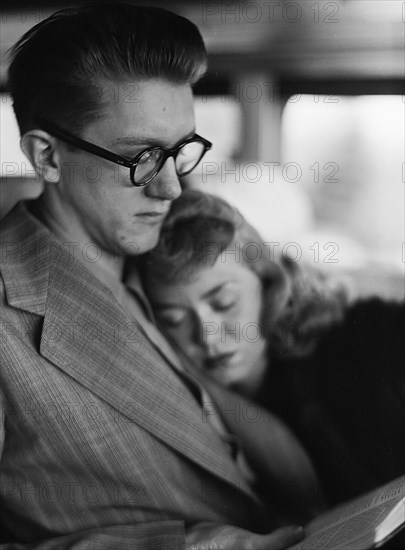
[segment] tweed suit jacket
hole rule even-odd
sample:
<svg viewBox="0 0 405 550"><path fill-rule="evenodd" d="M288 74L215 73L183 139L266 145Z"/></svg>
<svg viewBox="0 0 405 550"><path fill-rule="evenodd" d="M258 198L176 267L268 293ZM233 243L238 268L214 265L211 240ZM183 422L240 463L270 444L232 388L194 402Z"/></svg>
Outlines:
<svg viewBox="0 0 405 550"><path fill-rule="evenodd" d="M18 204L1 223L1 341L0 396L2 400L0 431L0 549L115 548L178 550L184 546L186 526L203 521L260 530L265 514L262 505L246 483L231 456L229 447L204 418L200 405L174 369L148 339L135 320L129 317L110 291L73 256L67 243L59 243L47 228L28 212L23 204Z"/></svg>

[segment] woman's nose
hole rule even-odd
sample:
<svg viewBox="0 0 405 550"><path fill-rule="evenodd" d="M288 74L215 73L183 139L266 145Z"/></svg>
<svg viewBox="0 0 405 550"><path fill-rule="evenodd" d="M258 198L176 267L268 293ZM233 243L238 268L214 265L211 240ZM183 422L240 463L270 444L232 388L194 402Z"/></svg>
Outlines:
<svg viewBox="0 0 405 550"><path fill-rule="evenodd" d="M182 190L176 170L174 159L170 156L166 161L159 173L149 184L145 189L145 193L148 197L163 200L170 201L174 200L180 196Z"/></svg>
<svg viewBox="0 0 405 550"><path fill-rule="evenodd" d="M196 312L195 336L194 340L200 345L205 348L211 347L221 341L221 332L223 324L220 316L208 308L206 309L202 309Z"/></svg>

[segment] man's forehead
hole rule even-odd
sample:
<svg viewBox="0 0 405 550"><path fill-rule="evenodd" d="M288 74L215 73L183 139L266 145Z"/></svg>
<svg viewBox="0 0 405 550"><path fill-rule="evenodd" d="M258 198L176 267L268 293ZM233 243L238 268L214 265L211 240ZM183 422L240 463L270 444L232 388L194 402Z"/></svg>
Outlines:
<svg viewBox="0 0 405 550"><path fill-rule="evenodd" d="M191 86L187 84L178 84L159 79L149 79L147 80L109 81L103 83L102 117L94 123L93 130L95 134L108 132L109 143L121 148L137 144L158 145L164 142L170 144L194 134L195 129L194 108Z"/></svg>
<svg viewBox="0 0 405 550"><path fill-rule="evenodd" d="M190 83L179 83L173 82L160 78L154 78L138 79L130 78L127 80L105 80L101 81L97 92L102 104L115 105L119 108L124 106L148 103L155 104L162 113L166 111L165 105L168 101L173 100L179 95L192 99L192 89Z"/></svg>

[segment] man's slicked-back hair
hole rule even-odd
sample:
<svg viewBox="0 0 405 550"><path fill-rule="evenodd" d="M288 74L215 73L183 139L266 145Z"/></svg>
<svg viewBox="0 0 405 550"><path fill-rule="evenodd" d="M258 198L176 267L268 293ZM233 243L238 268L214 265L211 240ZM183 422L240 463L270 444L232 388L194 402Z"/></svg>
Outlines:
<svg viewBox="0 0 405 550"><path fill-rule="evenodd" d="M187 19L161 8L129 5L124 3L101 2L78 7L60 10L29 30L12 48L8 84L21 134L35 127L34 116L45 116L67 129L79 133L90 122L103 115L103 86L112 86L116 83L128 81L132 84L125 88L128 101L136 101L136 81L157 78L177 84L195 84L206 70L206 52L202 38L196 26Z"/></svg>

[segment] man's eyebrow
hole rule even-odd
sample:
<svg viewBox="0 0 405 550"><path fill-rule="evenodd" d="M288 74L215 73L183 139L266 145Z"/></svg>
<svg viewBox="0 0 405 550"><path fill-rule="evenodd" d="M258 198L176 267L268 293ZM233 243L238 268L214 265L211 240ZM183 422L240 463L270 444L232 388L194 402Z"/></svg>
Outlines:
<svg viewBox="0 0 405 550"><path fill-rule="evenodd" d="M161 146L161 141L156 138L144 138L129 136L118 138L112 144L120 147L146 145L157 146Z"/></svg>
<svg viewBox="0 0 405 550"><path fill-rule="evenodd" d="M123 148L130 146L138 146L142 145L147 146L167 146L162 144L162 140L158 138L149 137L151 138L144 137L134 136L124 136L116 139L112 144L118 147ZM195 129L193 129L184 137L179 140L176 144L177 145L195 135Z"/></svg>

